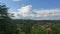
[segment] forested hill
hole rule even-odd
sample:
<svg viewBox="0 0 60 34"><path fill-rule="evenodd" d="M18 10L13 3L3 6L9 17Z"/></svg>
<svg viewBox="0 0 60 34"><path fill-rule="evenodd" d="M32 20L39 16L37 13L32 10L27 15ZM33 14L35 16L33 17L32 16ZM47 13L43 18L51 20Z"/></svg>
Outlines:
<svg viewBox="0 0 60 34"><path fill-rule="evenodd" d="M18 20L14 20L14 22L19 24L24 23L36 24L43 24L50 23L54 23L57 24L55 23L59 24L60 22L60 20L24 20L16 19Z"/></svg>
<svg viewBox="0 0 60 34"><path fill-rule="evenodd" d="M56 23L60 23L60 20L24 20L20 19L16 19L13 21L20 22L45 22L48 23L46 22Z"/></svg>

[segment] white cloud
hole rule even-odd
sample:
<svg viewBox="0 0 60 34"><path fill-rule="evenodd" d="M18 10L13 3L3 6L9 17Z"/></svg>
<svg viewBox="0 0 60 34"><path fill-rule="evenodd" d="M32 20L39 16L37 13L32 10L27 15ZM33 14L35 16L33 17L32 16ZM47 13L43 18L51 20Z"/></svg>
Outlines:
<svg viewBox="0 0 60 34"><path fill-rule="evenodd" d="M14 1L23 1L21 0L11 0Z"/></svg>
<svg viewBox="0 0 60 34"><path fill-rule="evenodd" d="M8 16L12 19L20 19L18 15L18 12L7 12L9 13Z"/></svg>
<svg viewBox="0 0 60 34"><path fill-rule="evenodd" d="M59 14L60 16L60 9L44 9L42 10L37 10L33 11L37 14L36 15L34 19L39 19L37 20L42 19L50 19L51 20L60 19L60 18L57 17L60 17Z"/></svg>
<svg viewBox="0 0 60 34"><path fill-rule="evenodd" d="M55 19L59 20L60 18L60 9L39 9L41 10L36 9L32 9L32 5L26 5L28 6L23 6L19 9L16 9L20 12L16 13L15 14L16 20L17 18L20 19L27 19L40 20L45 20L43 19L48 20L46 19L53 20L57 20ZM18 15L18 16L17 17L17 15Z"/></svg>
<svg viewBox="0 0 60 34"><path fill-rule="evenodd" d="M21 14L23 16L29 16L31 14L29 14L31 10L32 5L26 5L28 6L24 6L19 9L18 8L19 14Z"/></svg>

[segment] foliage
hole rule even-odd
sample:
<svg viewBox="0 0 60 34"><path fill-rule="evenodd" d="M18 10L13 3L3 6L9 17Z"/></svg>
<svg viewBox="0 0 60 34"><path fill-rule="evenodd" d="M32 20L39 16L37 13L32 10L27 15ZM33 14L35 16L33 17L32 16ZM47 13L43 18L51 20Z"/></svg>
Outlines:
<svg viewBox="0 0 60 34"><path fill-rule="evenodd" d="M12 22L14 21L10 19L7 12L8 11L8 7L7 9L6 5L0 5L0 30L1 34L13 34L11 33L15 32L16 28L15 23Z"/></svg>

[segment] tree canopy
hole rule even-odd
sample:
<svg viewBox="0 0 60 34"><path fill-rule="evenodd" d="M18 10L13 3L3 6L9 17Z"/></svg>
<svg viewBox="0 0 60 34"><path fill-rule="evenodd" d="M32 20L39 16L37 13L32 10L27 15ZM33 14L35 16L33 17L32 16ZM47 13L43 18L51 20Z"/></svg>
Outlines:
<svg viewBox="0 0 60 34"><path fill-rule="evenodd" d="M0 32L2 32L2 34L11 34L11 31L13 33L16 29L15 30L16 26L15 28L15 23L12 21L8 15L8 11L7 13L8 9L9 8L5 6L7 5L0 5Z"/></svg>

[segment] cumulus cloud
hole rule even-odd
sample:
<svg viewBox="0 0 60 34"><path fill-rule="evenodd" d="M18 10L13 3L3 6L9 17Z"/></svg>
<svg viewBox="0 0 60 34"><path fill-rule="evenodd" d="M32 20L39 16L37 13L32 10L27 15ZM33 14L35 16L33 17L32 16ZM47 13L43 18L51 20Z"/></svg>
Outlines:
<svg viewBox="0 0 60 34"><path fill-rule="evenodd" d="M30 14L32 6L33 5L26 5L28 6L24 6L19 9L18 10L20 15L22 15L24 17L28 16L28 17L33 15Z"/></svg>
<svg viewBox="0 0 60 34"><path fill-rule="evenodd" d="M17 9L18 11L18 13L15 13L15 18L18 19L26 19L39 20L59 20L60 18L60 9L38 9L40 10L36 9L32 9L32 5L25 5L27 6L23 6L19 9Z"/></svg>
<svg viewBox="0 0 60 34"><path fill-rule="evenodd" d="M36 10L34 11L36 13L36 16L34 16L35 18L34 19L37 19L40 20L41 19L42 20L43 19L44 20L44 19L48 19L48 20L55 20L55 19L58 19L58 17L60 17L59 14L60 14L60 9L43 9L43 10ZM60 19L60 18L59 19Z"/></svg>
<svg viewBox="0 0 60 34"><path fill-rule="evenodd" d="M29 12L32 6L33 5L26 5L28 6L24 6L17 10L21 12L19 12L20 14L23 13L23 14Z"/></svg>
<svg viewBox="0 0 60 34"><path fill-rule="evenodd" d="M55 19L53 20L58 19L59 16L60 18L59 14L60 16L60 9L39 9L41 10L36 9L32 9L32 5L26 5L28 6L24 6L19 9L18 10L21 17L22 15L22 19L33 19L34 21L34 19L38 20L51 19L52 17L52 20Z"/></svg>

